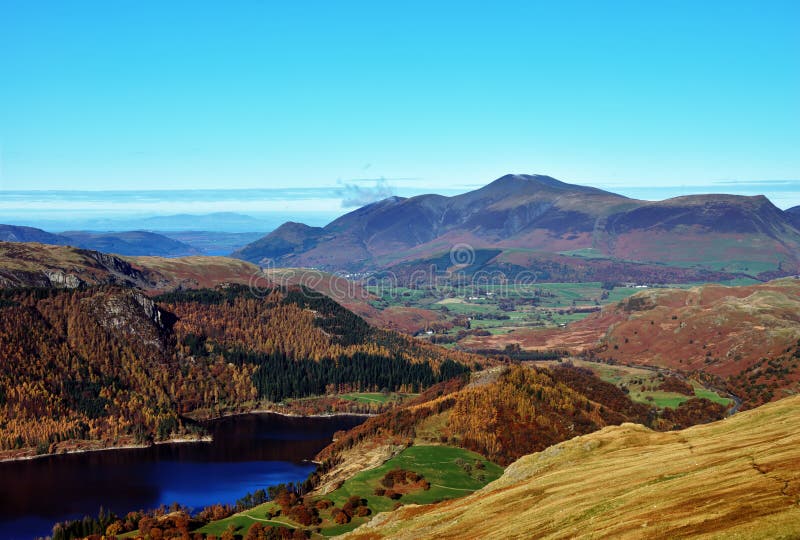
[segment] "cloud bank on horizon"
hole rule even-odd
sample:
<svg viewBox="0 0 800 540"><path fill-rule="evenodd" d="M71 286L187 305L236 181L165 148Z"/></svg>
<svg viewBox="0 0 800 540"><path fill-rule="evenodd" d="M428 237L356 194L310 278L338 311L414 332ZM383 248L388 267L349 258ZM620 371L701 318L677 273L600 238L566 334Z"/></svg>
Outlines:
<svg viewBox="0 0 800 540"><path fill-rule="evenodd" d="M444 190L424 189L424 182L380 178L349 180L328 188L300 188L233 190L226 189L206 190L74 191L0 191L0 223L32 226L55 232L67 230L126 230L149 227L147 218L180 214L203 215L228 212L254 217L259 223L244 221L230 227L235 232L253 232L254 226L263 231L271 230L286 221L301 221L314 226L323 226L342 214L353 209L393 195L412 196L433 192L445 195L453 195L481 187L477 185ZM726 180L715 183L674 186L613 186L595 182L590 185L637 199L657 200L684 195L714 193L725 193L750 196L765 194L776 206L785 209L800 204L800 180Z"/></svg>

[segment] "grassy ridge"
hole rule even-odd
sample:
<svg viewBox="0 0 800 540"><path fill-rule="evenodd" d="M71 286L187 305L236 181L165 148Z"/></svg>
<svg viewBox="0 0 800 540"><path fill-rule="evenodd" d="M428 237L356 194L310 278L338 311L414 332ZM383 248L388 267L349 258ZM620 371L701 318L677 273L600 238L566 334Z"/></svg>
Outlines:
<svg viewBox="0 0 800 540"><path fill-rule="evenodd" d="M556 445L544 451L524 457L508 467L502 477L477 494L449 503L399 510L376 526L360 528L348 537L353 539L478 538L509 538L589 536L623 538L668 538L698 536L713 538L797 538L800 531L800 399L797 395L721 421L674 432L657 433L633 424L612 427Z"/></svg>

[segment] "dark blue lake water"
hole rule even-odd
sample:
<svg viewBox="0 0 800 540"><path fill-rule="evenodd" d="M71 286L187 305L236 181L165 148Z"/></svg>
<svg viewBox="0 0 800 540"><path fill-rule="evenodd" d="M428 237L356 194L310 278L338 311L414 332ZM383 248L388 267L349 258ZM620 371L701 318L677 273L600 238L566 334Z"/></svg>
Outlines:
<svg viewBox="0 0 800 540"><path fill-rule="evenodd" d="M354 427L365 419L360 417L297 418L268 414L251 414L216 420L206 425L213 436L213 442L166 444L143 449L114 450L46 457L28 461L0 463L0 538L7 540L25 540L50 534L52 526L56 521L96 514L101 506L119 514L176 502L198 509L213 503L233 503L246 493L278 483L304 480L315 466L307 461L329 443L335 431Z"/></svg>

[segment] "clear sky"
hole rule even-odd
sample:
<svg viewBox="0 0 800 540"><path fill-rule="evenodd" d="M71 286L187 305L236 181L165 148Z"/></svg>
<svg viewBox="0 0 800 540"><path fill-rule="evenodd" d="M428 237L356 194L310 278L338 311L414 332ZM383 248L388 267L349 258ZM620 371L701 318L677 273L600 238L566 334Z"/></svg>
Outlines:
<svg viewBox="0 0 800 540"><path fill-rule="evenodd" d="M716 1L368 2L308 1L72 1L0 0L0 189L143 189L315 187L348 184L357 179L382 178L400 189L439 191L483 184L508 172L543 173L568 181L613 189L618 186L663 186L800 179L800 1Z"/></svg>

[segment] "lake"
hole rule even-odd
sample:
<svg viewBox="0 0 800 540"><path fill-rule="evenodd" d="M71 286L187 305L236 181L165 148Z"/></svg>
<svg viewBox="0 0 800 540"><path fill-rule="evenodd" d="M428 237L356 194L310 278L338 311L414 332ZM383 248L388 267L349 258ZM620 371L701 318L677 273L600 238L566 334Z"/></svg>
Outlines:
<svg viewBox="0 0 800 540"><path fill-rule="evenodd" d="M248 492L283 482L303 481L315 467L307 461L330 442L334 431L352 428L364 421L364 417L346 416L302 418L267 414L249 414L224 418L205 424L214 442L166 444L140 449L124 449L50 456L24 461L0 463L0 538L7 540L25 540L50 534L54 522L97 514L100 506L122 515L132 510L148 509L177 502L196 510L213 503L233 503Z"/></svg>

